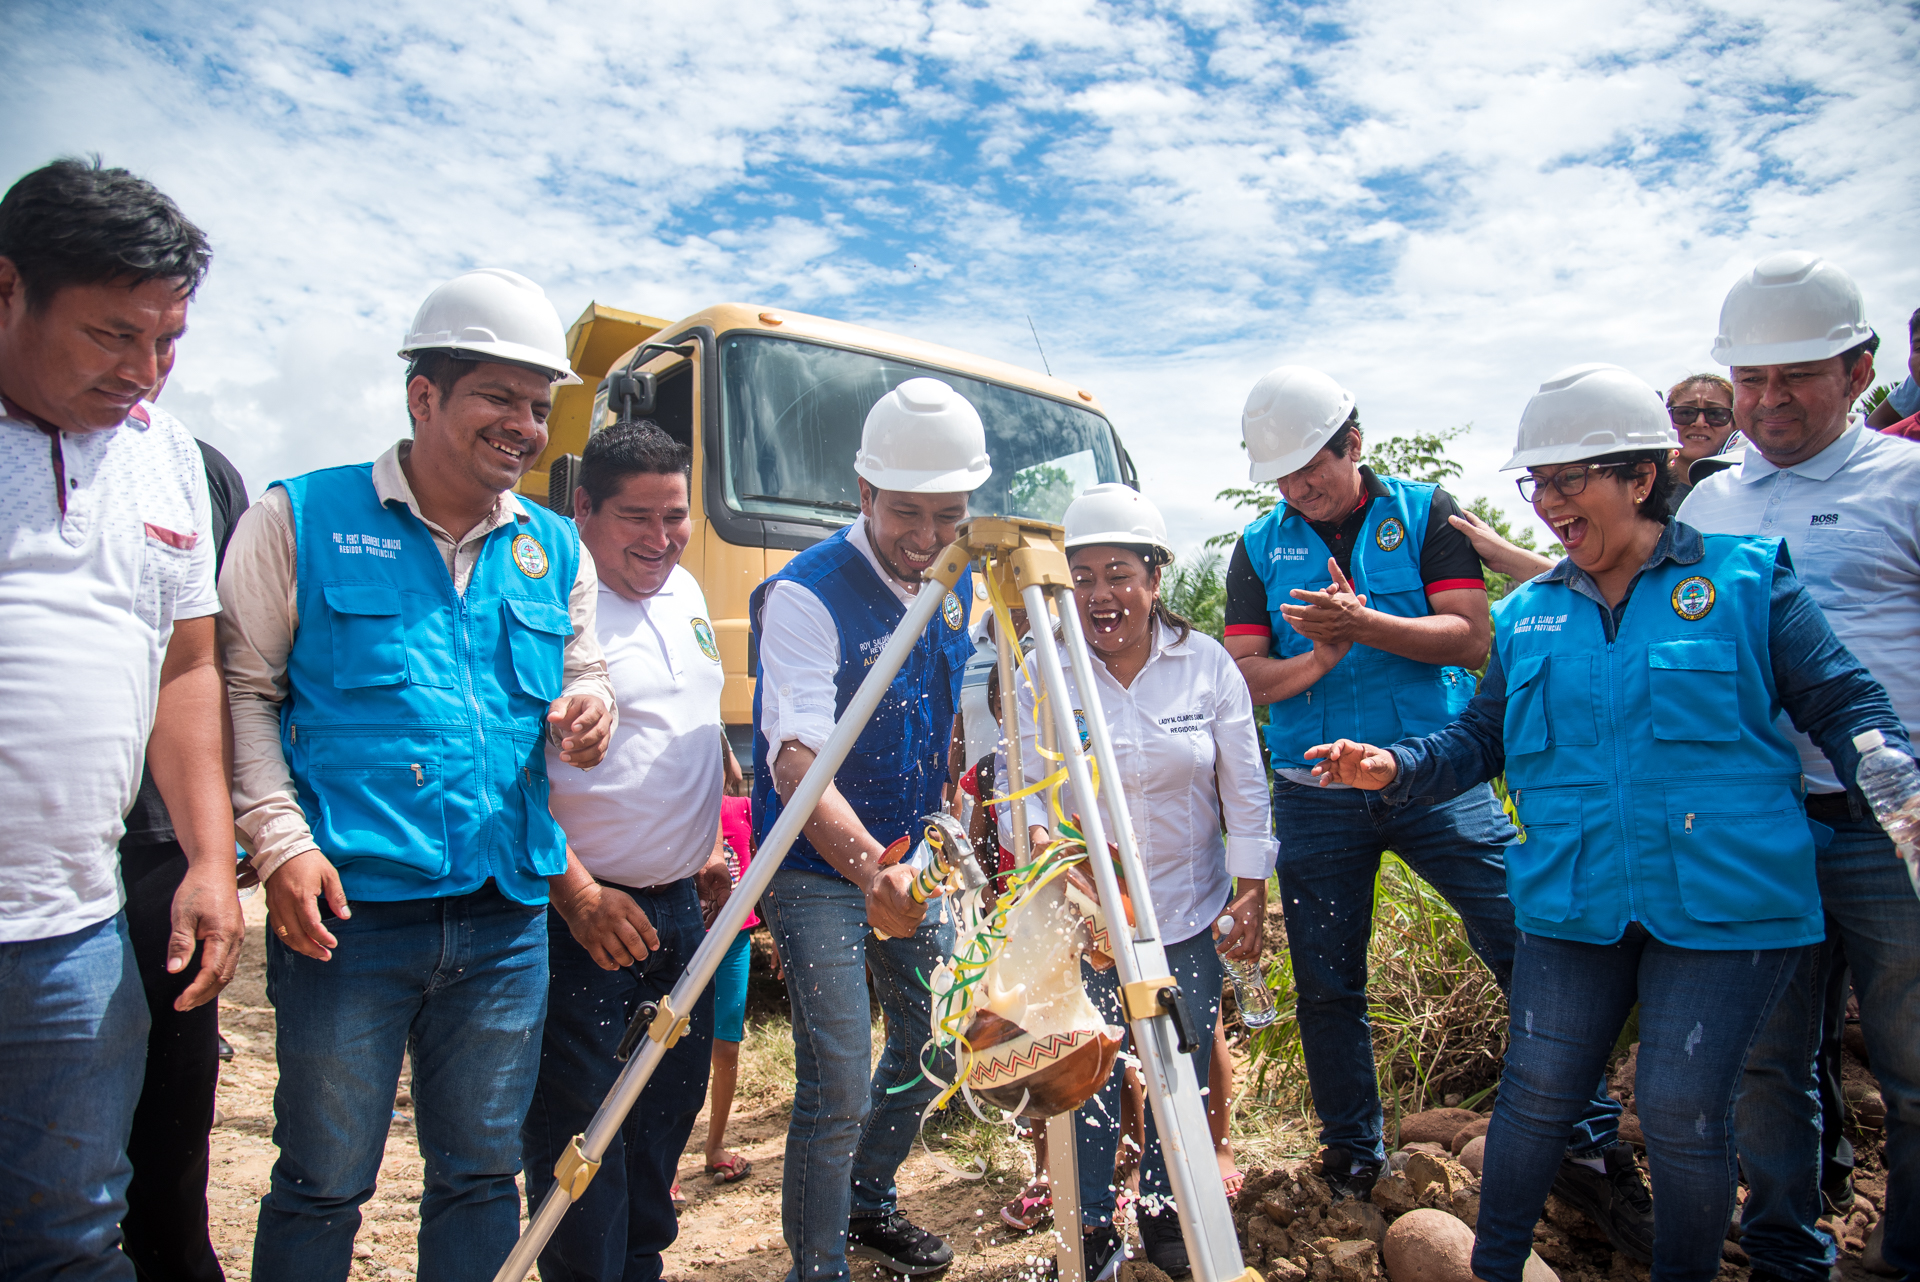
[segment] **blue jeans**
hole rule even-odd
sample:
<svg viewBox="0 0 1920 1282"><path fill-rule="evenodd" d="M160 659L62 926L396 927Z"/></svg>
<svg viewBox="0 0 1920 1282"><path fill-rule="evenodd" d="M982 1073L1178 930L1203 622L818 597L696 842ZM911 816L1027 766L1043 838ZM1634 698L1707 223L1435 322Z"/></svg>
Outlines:
<svg viewBox="0 0 1920 1282"><path fill-rule="evenodd" d="M1111 1223L1117 1190L1113 1182L1116 1154L1122 1136L1120 1106L1124 1072L1119 1062L1099 1092L1076 1111L1074 1133L1082 1224L1089 1227ZM1201 1091L1208 1089L1213 1027L1218 1017L1225 972L1210 931L1165 948L1170 970L1186 997L1197 1025L1208 1033L1190 1057ZM1142 1161L1140 1190L1145 1206L1159 1206L1148 1198L1170 1199L1172 1195L1151 1102L1145 1116L1145 1150ZM1089 998L1110 1024L1126 1027L1119 1000L1117 966L1099 972L1083 960L1082 974Z"/></svg>
<svg viewBox="0 0 1920 1282"><path fill-rule="evenodd" d="M575 1135L583 1132L625 1066L614 1054L635 1010L668 994L706 935L692 877L651 890L631 892L656 929L661 946L634 966L603 971L574 939L557 911L549 910L548 935L551 982L537 1087L522 1132L530 1215L554 1183L553 1167ZM663 1274L662 1252L675 1240L678 1225L670 1194L678 1163L705 1098L711 1054L714 1000L710 984L692 1007L688 1031L666 1053L605 1153L600 1170L538 1257L543 1282L656 1282Z"/></svg>
<svg viewBox="0 0 1920 1282"><path fill-rule="evenodd" d="M62 936L0 945L0 1274L11 1282L131 1280L135 1270L121 1250L121 1221L131 1169L124 1153L143 1079L149 1016L123 913Z"/></svg>
<svg viewBox="0 0 1920 1282"><path fill-rule="evenodd" d="M1374 792L1302 786L1276 777L1273 798L1276 833L1280 834L1279 886L1297 992L1296 1010L1314 1104L1322 1124L1321 1142L1359 1157L1384 1158L1383 1122L1367 1007L1367 952L1373 925L1373 894L1382 854L1390 849L1442 895L1460 916L1468 941L1504 991L1511 981L1516 935L1513 911L1506 894L1505 850L1517 836L1488 785L1480 784L1445 804L1389 806ZM1620 1107L1608 1096L1602 1072L1587 1107L1575 1119L1565 1148L1575 1155L1595 1154L1616 1142Z"/></svg>
<svg viewBox="0 0 1920 1282"><path fill-rule="evenodd" d="M761 906L785 969L796 1051L796 1089L786 1149L782 1205L783 1232L794 1263L789 1279L834 1282L849 1276L844 1250L848 1218L885 1215L896 1207L895 1173L918 1135L921 1112L938 1091L927 1079L891 1094L920 1075L919 1054L930 1033L930 997L921 979L952 954L956 932L943 901L931 901L919 930L910 938L881 941L870 933L863 893L839 876L785 868L775 875ZM871 1068L869 978L885 1016L886 1043L878 1065ZM943 1080L952 1080L952 1056L942 1053L933 1067Z"/></svg>
<svg viewBox="0 0 1920 1282"><path fill-rule="evenodd" d="M362 1204L372 1195L390 1124L403 1053L411 1055L415 1131L425 1167L418 1243L421 1282L459 1282L495 1273L518 1237L520 1130L535 1084L548 984L546 909L508 901L490 882L480 890L452 898L354 903L351 919L325 918L339 942L331 962L316 962L268 938L267 994L277 1014L276 1162L259 1212L252 1276L284 1282L339 1282L347 1277Z"/></svg>
<svg viewBox="0 0 1920 1282"><path fill-rule="evenodd" d="M1885 1150L1888 1204L1881 1209L1886 1260L1908 1278L1920 1277L1920 1031L1920 903L1891 843L1871 817L1835 823L1833 840L1820 852L1816 865L1830 942L1841 946L1860 998L1862 1030L1887 1109ZM1736 1118L1740 1161L1750 1189L1743 1215L1742 1243L1756 1266L1800 1282L1824 1282L1834 1257L1833 1241L1814 1226L1824 1211L1819 1190L1822 1134L1813 1060L1823 1029L1822 963L1830 961L1830 951L1817 945L1818 954L1797 972L1747 1062Z"/></svg>
<svg viewBox="0 0 1920 1282"><path fill-rule="evenodd" d="M1511 991L1511 1032L1499 1097L1488 1135L1473 1263L1474 1276L1487 1282L1519 1282L1533 1242L1533 1231L1565 1153L1568 1130L1590 1105L1589 1084L1602 1073L1632 1006L1640 1003L1635 1099L1648 1144L1656 1227L1652 1272L1655 1282L1705 1282L1719 1275L1721 1246L1734 1205L1737 1174L1731 1134L1735 1093L1750 1048L1805 949L1710 951L1667 946L1633 923L1619 942L1601 945L1519 935Z"/></svg>

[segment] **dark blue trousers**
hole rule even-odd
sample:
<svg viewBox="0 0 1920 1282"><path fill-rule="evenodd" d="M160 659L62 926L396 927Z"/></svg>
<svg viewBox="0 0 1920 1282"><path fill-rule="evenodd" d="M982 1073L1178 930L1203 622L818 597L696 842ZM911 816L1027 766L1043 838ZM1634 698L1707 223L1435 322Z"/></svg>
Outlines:
<svg viewBox="0 0 1920 1282"><path fill-rule="evenodd" d="M575 1135L584 1131L623 1066L614 1055L631 1017L643 1002L664 997L678 980L706 934L691 877L651 891L632 892L658 932L661 947L635 966L610 972L599 968L556 911L549 909L550 991L537 1086L522 1132L530 1214L552 1185L554 1165ZM692 1009L688 1032L667 1052L603 1158L603 1163L581 1200L572 1207L538 1259L543 1282L655 1282L663 1275L662 1253L677 1237L677 1217L669 1196L676 1169L707 1093L714 1022L713 990L710 984Z"/></svg>

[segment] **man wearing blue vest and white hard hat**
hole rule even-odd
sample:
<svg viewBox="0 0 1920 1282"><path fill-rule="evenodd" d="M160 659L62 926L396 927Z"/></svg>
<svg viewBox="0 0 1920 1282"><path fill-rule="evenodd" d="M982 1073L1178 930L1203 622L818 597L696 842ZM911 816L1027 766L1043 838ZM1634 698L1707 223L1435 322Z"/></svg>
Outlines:
<svg viewBox="0 0 1920 1282"><path fill-rule="evenodd" d="M1365 791L1317 784L1304 752L1343 737L1380 745L1439 730L1464 711L1491 643L1491 626L1480 558L1449 518L1461 508L1438 486L1379 476L1361 462L1362 438L1354 397L1324 372L1283 365L1258 381L1242 415L1251 481L1276 483L1283 501L1246 527L1229 564L1225 641L1258 704L1267 704L1281 898L1293 961L1304 1055L1326 1150L1321 1173L1338 1196L1366 1196L1384 1167L1385 1144L1367 1011L1366 967L1374 884L1383 851L1393 850L1460 913L1470 942L1504 988L1510 978L1515 941L1514 914L1505 892L1504 851L1517 834L1484 783L1443 804L1393 810ZM1621 1249L1647 1261L1653 1244L1650 1202L1632 1163L1615 1154L1619 1109L1599 1082L1588 1114L1574 1132L1556 1192L1585 1210Z"/></svg>
<svg viewBox="0 0 1920 1282"><path fill-rule="evenodd" d="M1878 338L1868 325L1860 289L1843 269L1811 252L1787 251L1767 256L1734 283L1723 304L1713 358L1730 367L1736 427L1749 443L1734 465L1699 483L1678 516L1701 531L1783 537L1797 572L1838 637L1883 686L1910 734L1920 732L1920 448L1870 429L1850 410L1872 382ZM1800 752L1809 818L1833 833L1815 860L1827 940L1810 951L1749 1054L1735 1121L1741 1166L1749 1185L1741 1236L1757 1278L1823 1282L1835 1260L1834 1239L1818 1225L1830 1204L1844 1213L1854 1202L1838 1071L1838 1045L1849 983L1859 997L1861 1028L1886 1109L1886 1188L1874 1234L1885 1269L1895 1276L1920 1277L1920 907L1906 868L1852 779L1842 778L1807 736L1784 726ZM1821 1068L1825 1089L1815 1088L1814 1059L1822 1044Z"/></svg>
<svg viewBox="0 0 1920 1282"><path fill-rule="evenodd" d="M374 1191L404 1054L411 1055L413 1119L425 1164L419 1234L419 1277L444 1282L491 1276L518 1238L520 1130L535 1083L548 985L547 880L565 871L565 840L548 810L547 738L573 766L597 764L613 725L613 696L595 634L596 574L572 524L509 492L546 445L553 384L573 381L558 316L536 284L512 272L479 269L441 286L423 303L404 348L412 433L371 464L324 469L275 484L238 524L221 579L223 647L235 733L235 814L269 903L268 994L277 1011L276 1165L259 1214L252 1274L282 1282L338 1282L348 1275L361 1206Z"/></svg>
<svg viewBox="0 0 1920 1282"><path fill-rule="evenodd" d="M963 576L899 673L776 874L762 904L784 967L792 1008L797 1082L785 1159L782 1217L795 1282L834 1282L848 1276L848 1255L877 1261L894 1273L916 1275L944 1269L954 1257L946 1242L912 1224L896 1207L895 1174L917 1134L921 1111L937 1092L918 1065L930 1022L930 999L922 979L952 953L955 925L940 900L924 905L911 898L911 869L879 864L887 845L917 830L919 816L942 808L951 733L964 666L973 648L965 626L971 577ZM750 613L759 666L754 702L755 824L762 842L918 591L945 591L921 579L968 514L968 495L990 476L984 429L976 409L947 384L925 377L908 380L879 399L865 419L855 466L862 511L855 523L800 553L753 593ZM887 1022L887 1043L879 1064L870 1070L869 973Z"/></svg>

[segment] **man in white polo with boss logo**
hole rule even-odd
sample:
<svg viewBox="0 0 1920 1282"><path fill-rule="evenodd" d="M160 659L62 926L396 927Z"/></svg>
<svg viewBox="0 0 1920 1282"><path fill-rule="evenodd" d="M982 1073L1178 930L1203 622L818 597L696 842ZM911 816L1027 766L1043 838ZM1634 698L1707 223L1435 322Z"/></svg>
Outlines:
<svg viewBox="0 0 1920 1282"><path fill-rule="evenodd" d="M622 422L593 435L584 452L573 514L599 576L595 630L615 693L620 720L603 761L591 773L567 764L550 747L551 809L568 839L567 873L552 881L548 940L551 983L536 1091L522 1131L530 1213L549 1191L556 1161L592 1119L622 1067L615 1053L630 1020L644 1002L663 999L682 975L732 884L718 838L726 750L720 713L723 672L703 593L679 560L690 537L689 451L651 423ZM585 1282L649 1282L662 1276L662 1252L678 1234L671 1192L678 1161L705 1100L714 1025L714 992L709 985L691 1010L689 1029L668 1051L602 1159L603 1167L539 1256L543 1275Z"/></svg>

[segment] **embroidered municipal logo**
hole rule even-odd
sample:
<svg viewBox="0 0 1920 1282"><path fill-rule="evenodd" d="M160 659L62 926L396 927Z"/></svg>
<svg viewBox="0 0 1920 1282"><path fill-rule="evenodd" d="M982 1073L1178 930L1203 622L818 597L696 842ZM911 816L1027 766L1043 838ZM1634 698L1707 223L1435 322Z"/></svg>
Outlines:
<svg viewBox="0 0 1920 1282"><path fill-rule="evenodd" d="M946 595L942 607L942 618L950 630L957 631L964 626L965 614L962 604L957 596L950 591Z"/></svg>
<svg viewBox="0 0 1920 1282"><path fill-rule="evenodd" d="M1691 621L1696 621L1706 616L1714 606L1717 592L1711 581L1703 576L1692 576L1681 581L1674 589L1671 598L1673 609L1682 618Z"/></svg>
<svg viewBox="0 0 1920 1282"><path fill-rule="evenodd" d="M520 533L512 540L511 553L515 564L527 577L535 579L543 578L549 570L549 560L545 548L529 534Z"/></svg>
<svg viewBox="0 0 1920 1282"><path fill-rule="evenodd" d="M1376 528L1375 541L1380 550L1391 552L1398 548L1405 539L1406 533L1404 526L1397 517L1388 517Z"/></svg>
<svg viewBox="0 0 1920 1282"><path fill-rule="evenodd" d="M719 662L721 658L713 631L708 621L703 618L693 618L692 629L697 643L702 653L712 661Z"/></svg>
<svg viewBox="0 0 1920 1282"><path fill-rule="evenodd" d="M1074 717L1083 752L1090 750L1090 735L1086 719L1083 710L1075 708Z"/></svg>

